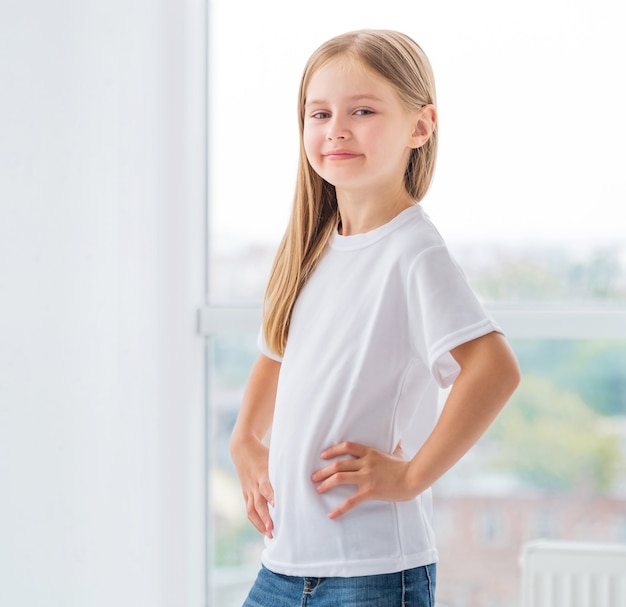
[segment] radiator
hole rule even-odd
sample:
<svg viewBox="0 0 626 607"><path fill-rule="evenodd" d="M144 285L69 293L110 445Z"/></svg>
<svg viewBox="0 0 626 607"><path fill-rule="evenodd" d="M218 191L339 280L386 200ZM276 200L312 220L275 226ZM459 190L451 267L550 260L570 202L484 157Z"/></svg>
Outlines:
<svg viewBox="0 0 626 607"><path fill-rule="evenodd" d="M521 588L522 607L626 607L626 544L607 544L543 541L534 541L523 545L520 557L522 579Z"/></svg>

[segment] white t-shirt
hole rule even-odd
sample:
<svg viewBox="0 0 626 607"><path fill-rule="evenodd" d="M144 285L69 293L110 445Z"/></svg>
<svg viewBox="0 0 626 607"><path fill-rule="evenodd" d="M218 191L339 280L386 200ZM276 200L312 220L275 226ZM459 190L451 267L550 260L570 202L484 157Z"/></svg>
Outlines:
<svg viewBox="0 0 626 607"><path fill-rule="evenodd" d="M310 475L329 463L318 457L325 448L346 440L359 442L391 454L401 440L404 455L410 460L432 431L436 420L439 388L450 386L461 370L449 351L458 345L500 329L476 298L441 237L419 205L407 209L386 224L367 233L348 236L335 235L300 294L293 311L288 341L281 365L270 444L269 475L275 494L275 508L269 509L274 522L274 539L267 539L262 561L269 570L286 575L321 577L345 577L389 573L436 562L438 558L431 522L432 506L430 489L409 502L368 501L332 521L326 515L356 490L354 486L343 485L320 496ZM263 354L280 361L266 347L261 336L259 344Z"/></svg>

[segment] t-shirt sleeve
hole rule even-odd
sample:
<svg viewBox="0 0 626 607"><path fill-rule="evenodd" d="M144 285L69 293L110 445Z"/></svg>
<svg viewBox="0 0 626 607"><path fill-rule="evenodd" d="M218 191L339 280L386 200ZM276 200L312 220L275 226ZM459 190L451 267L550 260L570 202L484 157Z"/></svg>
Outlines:
<svg viewBox="0 0 626 607"><path fill-rule="evenodd" d="M455 347L494 331L503 332L499 326L485 309L472 290L460 268L444 245L428 248L416 258L410 267L408 281L408 302L411 334L414 346L426 361L437 383L443 388L450 386L458 375L461 369L450 353Z"/></svg>
<svg viewBox="0 0 626 607"><path fill-rule="evenodd" d="M258 335L257 340L257 344L259 349L262 354L271 359L278 362L282 362L282 357L270 351L266 343L264 336L263 328L261 325Z"/></svg>

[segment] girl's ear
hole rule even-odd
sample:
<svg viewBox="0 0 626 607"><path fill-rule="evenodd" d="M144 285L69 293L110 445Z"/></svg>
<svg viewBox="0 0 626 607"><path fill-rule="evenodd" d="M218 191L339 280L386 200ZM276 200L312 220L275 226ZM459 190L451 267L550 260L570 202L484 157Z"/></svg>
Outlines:
<svg viewBox="0 0 626 607"><path fill-rule="evenodd" d="M428 140L434 131L437 120L437 115L435 107L431 104L429 104L422 107L417 113L413 132L411 138L410 147L415 148L422 147Z"/></svg>

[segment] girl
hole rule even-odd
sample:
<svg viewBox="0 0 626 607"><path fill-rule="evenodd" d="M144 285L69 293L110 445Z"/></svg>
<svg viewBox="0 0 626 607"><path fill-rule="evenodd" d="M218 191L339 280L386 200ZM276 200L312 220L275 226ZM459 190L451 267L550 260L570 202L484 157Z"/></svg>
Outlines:
<svg viewBox="0 0 626 607"><path fill-rule="evenodd" d="M231 451L241 482L250 522L266 536L261 571L244 605L250 607L434 606L436 548L431 525L431 485L474 445L511 395L519 381L518 365L499 328L477 300L420 204L433 175L437 142L437 120L434 83L429 62L420 47L406 35L393 31L363 30L334 37L315 51L305 67L299 94L300 158L293 212L275 260L266 292L259 358L253 366L231 441ZM453 385L444 408L437 420L438 388ZM262 442L272 426L270 449Z"/></svg>

